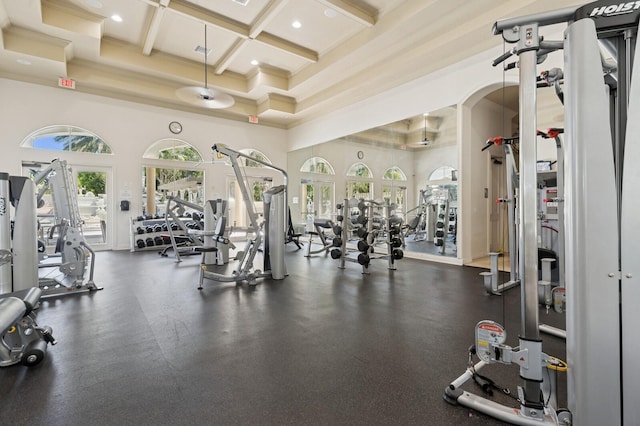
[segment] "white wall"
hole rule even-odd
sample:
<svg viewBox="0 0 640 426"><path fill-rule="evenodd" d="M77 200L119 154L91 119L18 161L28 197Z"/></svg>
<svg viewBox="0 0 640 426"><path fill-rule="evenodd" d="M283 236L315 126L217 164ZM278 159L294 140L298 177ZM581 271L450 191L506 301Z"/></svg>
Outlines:
<svg viewBox="0 0 640 426"><path fill-rule="evenodd" d="M114 181L112 191L115 199L110 203L109 234L115 237L111 246L115 249L129 249L129 217L139 215L142 211L141 169L144 163L142 156L145 150L157 140L174 136L168 130L169 122L176 120L181 122L184 130L178 137L194 146L206 160L211 160L211 146L217 142L222 142L234 149L253 148L262 151L277 167L286 168L287 135L283 130L122 101L66 90L0 79L0 123L3 129L0 138L3 153L0 157L0 170L16 175L21 174L21 160L49 161L57 157L67 159L70 164L81 164L110 167L113 171ZM54 124L65 124L77 126L92 131L109 144L114 152L113 156L51 152L22 148L18 146L25 137L37 129ZM232 173L228 166L205 164L199 166L205 171L205 197L226 194L226 177ZM116 208L121 198L130 199L132 206L130 212L120 212ZM275 179L274 184L282 183Z"/></svg>
<svg viewBox="0 0 640 426"><path fill-rule="evenodd" d="M287 168L287 151L304 148L388 123L452 105L459 105L472 94L481 89L504 81L511 82L518 78L514 71L505 77L499 67L491 67L491 60L502 54L500 40L496 37L496 47L441 70L359 103L305 123L287 131L116 100L54 88L39 86L0 79L0 121L3 125L2 144L5 154L0 159L0 170L15 174L20 173L20 160L51 160L47 154L16 147L26 135L39 128L54 124L69 124L88 129L97 134L113 147L115 154L111 157L82 156L72 160L112 167L115 174L113 207L121 196L131 194L132 211L127 214L115 211L115 206L110 213L115 220L115 237L113 248L128 248L128 216L140 214L140 176L142 152L154 141L171 136L166 127L171 120L181 121L184 128L181 138L190 143L207 158L214 142L223 142L235 149L254 148L264 152L277 166ZM458 146L457 162L451 162L452 166L459 165L460 226L462 236L468 230L470 237L474 232L476 220L464 219L465 212L474 213L477 193L473 187L465 197L467 181L471 186L477 183L474 169L465 171L471 160L469 156L479 157L473 150L467 151L463 141L471 135L462 135L463 123L470 124L469 109L458 106ZM204 164L206 189L205 196L225 194L226 177L231 171L209 164ZM413 164L416 170L421 169L427 160L421 159ZM546 39L562 39L557 29ZM448 161L450 153L442 151L439 161ZM458 248L462 250L469 240L465 237ZM464 252L465 257L477 252L475 248ZM557 64L548 60L544 65L547 69ZM480 241L472 243L479 247L486 244Z"/></svg>
<svg viewBox="0 0 640 426"><path fill-rule="evenodd" d="M289 153L288 168L291 183L289 193L290 198L295 197L300 197L300 178L310 178L316 181L326 180L335 182L335 191L336 203L342 202L345 196L345 186L347 181L346 172L355 162L364 162L373 172L374 199L382 199L382 186L388 183L382 180L382 174L390 167L397 166L407 175L406 185L408 189L407 207L411 208L415 202L415 198L411 191L414 186L414 164L415 152L357 143L344 140L337 140L303 149L293 151ZM324 178L320 175L301 174L299 171L304 161L314 156L322 157L330 163L336 172L335 176L328 176ZM301 204L296 205L291 204L292 217L298 221L305 206ZM362 151L364 156L361 161L356 156L357 151Z"/></svg>

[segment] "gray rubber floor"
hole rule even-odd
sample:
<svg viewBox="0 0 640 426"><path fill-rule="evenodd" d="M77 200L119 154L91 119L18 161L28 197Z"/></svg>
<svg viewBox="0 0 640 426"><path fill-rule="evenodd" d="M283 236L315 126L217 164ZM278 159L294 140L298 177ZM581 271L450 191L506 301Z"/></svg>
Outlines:
<svg viewBox="0 0 640 426"><path fill-rule="evenodd" d="M501 423L469 409L444 403L443 389L467 367L467 350L473 342L475 323L486 318L505 324L510 334L507 343L515 346L519 331L520 289L511 289L502 297L485 295L479 269L403 259L395 272L387 270L386 260L373 261L370 275L362 276L360 265L350 264L342 271L329 256L306 258L290 243L286 257L289 276L281 281L262 280L256 287L208 281L203 291L197 291L198 257L186 257L181 264L152 252L98 252L96 281L104 290L88 295L43 300L37 322L52 326L59 344L49 348L46 360L36 367L11 366L0 370L0 420L5 425L253 425L260 424L283 425L405 425L492 425ZM520 382L516 366L491 365L482 373L514 391ZM545 352L564 359L565 342L543 334ZM541 321L564 328L564 317L541 309ZM566 405L566 379L560 376L560 405ZM481 393L475 383L468 383L464 389ZM498 400L514 404L506 396Z"/></svg>

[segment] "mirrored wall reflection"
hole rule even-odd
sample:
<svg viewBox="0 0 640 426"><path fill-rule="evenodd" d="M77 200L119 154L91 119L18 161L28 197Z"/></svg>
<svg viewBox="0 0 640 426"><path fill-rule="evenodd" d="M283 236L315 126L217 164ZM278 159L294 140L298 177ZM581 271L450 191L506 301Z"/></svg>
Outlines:
<svg viewBox="0 0 640 426"><path fill-rule="evenodd" d="M289 199L292 221L297 232L320 231L314 226L314 222L329 221L337 224L340 215L354 229L353 238L357 241L356 230L364 219L382 224L391 217L400 224L403 250L410 254L423 254L436 256L457 257L457 171L458 167L457 114L455 106L443 109L392 123L288 153ZM331 238L333 229L329 227L323 230ZM339 203L348 206L340 212L336 207ZM362 199L367 203L366 212L362 208Z"/></svg>

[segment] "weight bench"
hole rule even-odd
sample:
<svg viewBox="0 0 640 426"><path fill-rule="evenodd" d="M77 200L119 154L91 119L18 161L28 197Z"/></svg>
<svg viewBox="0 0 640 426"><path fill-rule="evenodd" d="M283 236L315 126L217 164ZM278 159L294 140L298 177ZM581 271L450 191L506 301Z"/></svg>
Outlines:
<svg viewBox="0 0 640 426"><path fill-rule="evenodd" d="M309 241L304 256L308 257L312 254L317 254L323 252L323 251L328 252L328 249L334 245L332 241L328 241L324 233L324 229L333 229L334 223L329 219L314 219L314 227L315 231L306 231L309 236ZM318 236L320 240L323 247L317 250L311 250L312 242L314 236Z"/></svg>
<svg viewBox="0 0 640 426"><path fill-rule="evenodd" d="M21 362L27 366L34 366L44 359L47 349L47 344L55 345L56 341L51 334L52 330L49 326L41 327L35 322L36 314L35 309L38 305L42 290L35 287L29 290L23 298L9 296L0 300L0 334L2 342L0 346L0 367L10 366Z"/></svg>

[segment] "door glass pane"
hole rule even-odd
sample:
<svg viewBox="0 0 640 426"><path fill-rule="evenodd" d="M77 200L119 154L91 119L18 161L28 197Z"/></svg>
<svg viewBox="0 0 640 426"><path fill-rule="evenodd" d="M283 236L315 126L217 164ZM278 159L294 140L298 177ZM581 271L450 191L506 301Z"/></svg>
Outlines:
<svg viewBox="0 0 640 426"><path fill-rule="evenodd" d="M237 181L235 179L230 182L230 199L233 195L235 210L231 212L230 219L239 227L247 227L250 225L249 212L244 200L241 189ZM259 177L247 177L248 185L247 191L253 202L254 210L258 216L262 216L264 211L263 202L263 193L270 188L272 183L271 180Z"/></svg>
<svg viewBox="0 0 640 426"><path fill-rule="evenodd" d="M236 206L236 183L233 179L228 182L228 216L230 223L234 228L238 226L242 226L240 222L243 221L238 213L239 211Z"/></svg>
<svg viewBox="0 0 640 426"><path fill-rule="evenodd" d="M373 199L372 190L372 183L368 182L359 181L354 181L350 182L347 182L346 189L347 196L350 200L352 198L369 200Z"/></svg>
<svg viewBox="0 0 640 426"><path fill-rule="evenodd" d="M318 216L320 218L327 219L331 219L333 211L334 200L333 193L333 184L329 183L319 183L318 185L319 189L318 194L319 195L317 204Z"/></svg>
<svg viewBox="0 0 640 426"><path fill-rule="evenodd" d="M86 241L90 246L94 246L98 244L103 244L107 242L107 196L106 191L107 173L98 171L77 171L77 177L78 199L78 207L82 221L82 232Z"/></svg>
<svg viewBox="0 0 640 426"><path fill-rule="evenodd" d="M203 179L203 172L198 170L146 167L142 167L142 178L143 198L142 203L143 209L142 213L150 216L159 218L166 213L166 209L167 197L172 196L178 199L201 205L203 202L202 185Z"/></svg>
<svg viewBox="0 0 640 426"><path fill-rule="evenodd" d="M23 162L23 175L35 179L43 171L49 168L51 172L37 184L37 191L42 194L40 203L37 209L38 229L38 237L44 244L48 253L55 252L57 242L60 237L59 233L62 228L58 222L63 219L68 225L79 228L84 237L84 241L92 248L104 249L108 247L107 225L108 221L108 171L75 165L71 166L64 161L55 160L52 164L29 162Z"/></svg>
<svg viewBox="0 0 640 426"><path fill-rule="evenodd" d="M302 183L301 188L301 199L304 204L302 211L302 220L306 223L312 223L314 219L314 188L313 183Z"/></svg>

